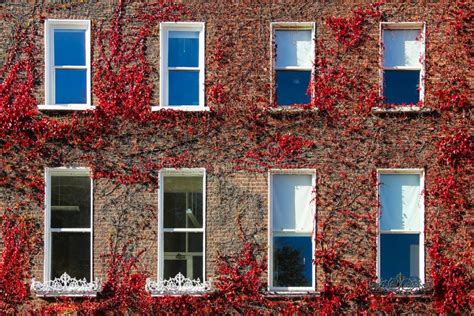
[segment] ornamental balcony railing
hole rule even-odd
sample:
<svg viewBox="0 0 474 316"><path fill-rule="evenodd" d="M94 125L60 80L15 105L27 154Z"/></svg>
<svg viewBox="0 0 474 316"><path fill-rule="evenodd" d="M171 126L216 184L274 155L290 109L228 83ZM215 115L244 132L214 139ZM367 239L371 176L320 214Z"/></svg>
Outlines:
<svg viewBox="0 0 474 316"><path fill-rule="evenodd" d="M374 282L370 284L370 287L373 291L378 292L387 293L392 292L398 294L422 294L429 291L430 287L426 283L422 283L420 279L416 277L411 277L407 278L402 274L398 274L396 277L384 280L380 282Z"/></svg>
<svg viewBox="0 0 474 316"><path fill-rule="evenodd" d="M197 280L186 278L183 274L179 273L176 276L167 280L162 280L154 281L150 279L147 279L145 287L148 292L153 296L166 295L200 295L211 291L211 282L201 282L199 278Z"/></svg>
<svg viewBox="0 0 474 316"><path fill-rule="evenodd" d="M70 277L67 273L63 273L60 277L53 280L42 282L36 281L33 277L30 287L31 291L35 293L38 296L94 296L102 290L102 284L101 280L96 278L94 282L88 282L85 278L79 280L75 278Z"/></svg>

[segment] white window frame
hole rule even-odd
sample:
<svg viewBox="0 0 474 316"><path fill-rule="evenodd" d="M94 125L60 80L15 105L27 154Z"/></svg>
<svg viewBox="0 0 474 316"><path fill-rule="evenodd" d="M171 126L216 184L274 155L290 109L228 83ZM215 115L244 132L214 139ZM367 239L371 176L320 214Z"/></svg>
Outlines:
<svg viewBox="0 0 474 316"><path fill-rule="evenodd" d="M315 45L316 39L316 22L270 22L270 55L271 53L270 64L271 73L270 80L272 89L270 89L270 99L272 104L276 104L280 108L292 108L292 105L278 105L276 95L276 80L273 82L276 77L276 71L281 70L310 71L310 84L315 74L315 65L314 65L316 53L316 49ZM312 66L310 68L306 67L293 66L281 67L276 66L277 59L276 52L276 31L280 30L311 30L312 32L311 38L312 42L311 56L310 57ZM314 87L311 92L311 100L315 97Z"/></svg>
<svg viewBox="0 0 474 316"><path fill-rule="evenodd" d="M379 51L380 59L380 69L379 76L380 80L379 91L380 97L384 98L384 74L385 70L420 70L419 87L419 101L424 102L425 96L425 62L426 56L425 52L426 34L426 24L423 22L380 22L380 46L379 44L380 52ZM421 43L420 56L421 60L420 62L421 66L419 67L396 66L392 67L385 67L384 62L384 44L383 40L384 30L421 30ZM414 110L421 110L420 107L407 105L398 105L394 108L399 109L410 108L414 107Z"/></svg>
<svg viewBox="0 0 474 316"><path fill-rule="evenodd" d="M377 196L379 208L378 207L377 222L377 255L376 266L377 282L380 283L381 281L380 275L381 271L381 261L380 244L381 246L380 238L381 234L419 234L419 262L420 282L425 285L425 238L424 234L425 216L424 198L425 182L425 171L421 168L410 168L406 169L396 168L379 168L377 171ZM390 230L384 230L380 229L381 206L380 199L380 188L381 182L379 177L383 174L414 174L420 176L420 206L419 208L421 212L420 217L421 223L421 227L420 231L394 229Z"/></svg>
<svg viewBox="0 0 474 316"><path fill-rule="evenodd" d="M71 168L67 167L61 167L57 168L45 168L45 182L46 186L45 191L45 201L44 244L44 281L51 281L51 265L52 233L90 233L90 277L88 281L92 283L93 277L93 265L94 261L93 254L93 191L94 187L90 169L83 167L75 167ZM51 228L51 188L52 190L51 179L52 176L86 176L90 177L90 190L91 194L90 201L90 228Z"/></svg>
<svg viewBox="0 0 474 316"><path fill-rule="evenodd" d="M158 198L159 196L158 207L159 211L158 218L158 264L157 268L158 274L158 280L163 280L164 266L164 259L175 259L173 258L165 258L164 253L164 232L186 232L203 233L203 272L202 270L203 280L200 282L205 282L207 278L206 277L206 182L206 168L184 168L182 169L166 168L159 171L159 175ZM164 176L182 177L202 177L203 183L203 219L202 228L163 228L164 218Z"/></svg>
<svg viewBox="0 0 474 316"><path fill-rule="evenodd" d="M155 111L163 109L169 109L185 111L208 111L209 109L205 104L205 22L161 22L160 25L160 106L152 106L152 111ZM195 31L199 32L199 59L198 57L199 67L168 67L168 37L169 31ZM199 105L188 105L170 106L168 101L169 77L169 70L199 70Z"/></svg>
<svg viewBox="0 0 474 316"><path fill-rule="evenodd" d="M39 110L90 110L96 108L91 103L91 45L90 41L91 33L91 25L90 20L76 20L54 19L46 19L44 26L44 34L45 52L44 56L45 64L45 105L38 105ZM85 66L54 66L54 29L78 29L85 30ZM86 76L86 104L56 104L55 99L55 69L87 69Z"/></svg>
<svg viewBox="0 0 474 316"><path fill-rule="evenodd" d="M280 293L284 294L293 293L298 294L316 291L316 267L314 263L315 259L315 252L316 246L315 242L316 222L316 171L313 169L273 169L268 172L268 252L269 250L268 257L268 291L278 294ZM285 229L277 231L273 231L273 201L272 197L273 193L273 175L312 175L312 199L314 219L313 230L312 232L304 232L291 229ZM273 237L284 236L293 237L302 236L311 238L312 246L312 286L308 287L277 287L273 286Z"/></svg>

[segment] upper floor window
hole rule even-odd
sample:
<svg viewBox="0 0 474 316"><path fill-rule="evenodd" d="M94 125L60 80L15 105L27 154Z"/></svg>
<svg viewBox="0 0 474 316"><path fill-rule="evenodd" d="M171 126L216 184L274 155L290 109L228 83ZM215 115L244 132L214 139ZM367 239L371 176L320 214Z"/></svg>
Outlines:
<svg viewBox="0 0 474 316"><path fill-rule="evenodd" d="M45 27L45 105L41 105L40 109L74 110L91 108L91 90L90 83L91 79L90 54L90 20L46 20Z"/></svg>
<svg viewBox="0 0 474 316"><path fill-rule="evenodd" d="M419 23L382 23L383 66L382 90L385 104L404 105L416 104L420 101L423 101L424 93L424 86L423 82L424 72L424 31L423 24Z"/></svg>
<svg viewBox="0 0 474 316"><path fill-rule="evenodd" d="M275 79L276 103L281 106L287 106L297 104L306 104L311 102L311 89L310 85L313 67L314 53L314 23L273 23L272 26L273 41L276 46L274 59Z"/></svg>
<svg viewBox="0 0 474 316"><path fill-rule="evenodd" d="M378 259L378 279L385 288L407 288L420 287L424 282L424 209L422 196L423 188L423 170L413 170L409 169L389 170L382 169L378 171L379 185L380 217L379 224Z"/></svg>
<svg viewBox="0 0 474 316"><path fill-rule="evenodd" d="M315 246L313 235L315 227L315 206L313 198L313 190L315 183L315 174L311 171L298 170L294 171L271 172L270 177L270 207L269 270L269 284L270 290L279 291L310 291L315 289L315 267L313 263Z"/></svg>
<svg viewBox="0 0 474 316"><path fill-rule="evenodd" d="M160 28L160 46L161 50L160 69L160 106L153 109L166 108L170 108L184 110L205 110L204 81L204 23L182 22L166 22L161 24Z"/></svg>

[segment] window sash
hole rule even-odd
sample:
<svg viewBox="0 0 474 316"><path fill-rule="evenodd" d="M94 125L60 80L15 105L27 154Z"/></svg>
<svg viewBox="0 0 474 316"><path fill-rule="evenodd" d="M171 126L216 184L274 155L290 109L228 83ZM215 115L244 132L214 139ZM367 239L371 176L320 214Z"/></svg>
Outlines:
<svg viewBox="0 0 474 316"><path fill-rule="evenodd" d="M93 191L94 187L92 178L90 178L90 204L91 202L90 211L90 227L86 228L51 228L51 202L52 192L51 177L66 176L90 176L90 172L88 168L67 168L62 167L58 168L45 168L45 183L46 187L45 192L45 200L46 206L44 220L45 218L44 229L44 252L43 275L45 281L51 280L52 266L52 237L53 233L90 233L90 270L89 274L90 278L89 281L93 280L93 264L94 262L93 251Z"/></svg>
<svg viewBox="0 0 474 316"><path fill-rule="evenodd" d="M204 58L205 50L205 43L204 39L205 33L205 28L204 23L198 22L162 22L160 25L160 78L163 78L160 82L160 105L157 107L153 107L152 110L163 108L177 109L182 110L189 110L193 111L206 109L205 104L204 74L205 62ZM170 37L168 32L199 32L198 67L172 67L168 66L169 45L168 41ZM169 75L170 71L193 71L198 72L199 79L198 82L198 105L187 104L170 105L170 82Z"/></svg>
<svg viewBox="0 0 474 316"><path fill-rule="evenodd" d="M39 109L64 109L79 110L93 108L91 105L91 57L90 52L91 48L90 39L90 20L61 20L49 19L45 21L44 41L45 43L45 105L40 105ZM85 30L85 65L78 66L68 65L56 66L54 60L54 29L73 29ZM86 103L74 103L60 104L56 103L56 69L71 69L86 70Z"/></svg>
<svg viewBox="0 0 474 316"><path fill-rule="evenodd" d="M169 255L165 255L164 246L164 233L202 233L202 263L203 269L202 273L203 277L203 283L206 279L206 170L203 168L185 168L183 169L162 169L159 173L159 197L158 210L159 208L158 221L158 268L157 268L159 280L163 280L164 272L164 260L170 260ZM177 177L201 177L203 186L202 190L203 198L202 196L203 210L202 228L164 228L164 195L165 191L164 184L164 179L166 176Z"/></svg>
<svg viewBox="0 0 474 316"><path fill-rule="evenodd" d="M379 80L380 84L379 89L380 95L383 99L385 95L384 90L384 71L387 70L420 70L419 87L419 96L418 101L423 101L425 93L425 63L426 31L424 22L380 22L380 69ZM420 52L419 52L421 60L418 66L406 66L402 65L392 66L385 66L385 52L383 42L384 44L384 30L419 30L421 35ZM411 105L408 102L407 105Z"/></svg>
<svg viewBox="0 0 474 316"><path fill-rule="evenodd" d="M268 181L269 185L268 196L269 201L268 206L269 210L268 223L268 256L267 260L268 268L268 290L273 292L296 293L315 291L316 287L316 269L315 264L312 262L312 285L309 287L297 287L293 286L287 287L278 287L273 285L273 256L274 248L273 241L274 237L311 237L312 253L312 260L314 263L316 245L313 237L315 232L316 226L313 222L313 231L304 231L293 229L273 229L273 200L272 196L273 184L273 175L301 175L305 176L310 175L312 176L312 187L314 188L316 184L316 175L314 170L308 169L296 169L292 170L271 170L268 174ZM316 216L316 207L315 203L311 203L313 210L313 215ZM312 199L314 199L313 192L312 193Z"/></svg>
<svg viewBox="0 0 474 316"><path fill-rule="evenodd" d="M420 191L421 193L419 211L421 212L420 217L421 225L419 230L402 230L400 229L384 230L380 228L380 209L378 210L377 221L377 225L378 229L377 234L377 257L376 266L377 282L381 282L381 243L380 239L382 234L417 234L419 237L419 272L420 276L419 277L422 284L425 283L425 258L424 215L424 178L425 176L424 169L418 169L415 168L411 169L377 169L377 197L379 200L380 175L385 174L415 174L420 176Z"/></svg>

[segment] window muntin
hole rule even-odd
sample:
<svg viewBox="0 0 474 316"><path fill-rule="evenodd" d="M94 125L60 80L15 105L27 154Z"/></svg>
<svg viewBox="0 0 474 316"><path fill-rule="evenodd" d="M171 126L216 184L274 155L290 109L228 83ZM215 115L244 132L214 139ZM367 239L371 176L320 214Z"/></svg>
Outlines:
<svg viewBox="0 0 474 316"><path fill-rule="evenodd" d="M66 272L70 277L91 281L92 277L92 181L87 169L74 169L56 168L46 170L46 184L45 245L45 280L51 280L59 277Z"/></svg>
<svg viewBox="0 0 474 316"><path fill-rule="evenodd" d="M315 175L311 172L306 173L301 171L298 173L280 172L271 172L270 177L270 220L269 241L270 245L269 264L269 282L270 290L279 291L302 291L315 290L315 270L313 262L314 258L314 241L312 236L314 229L315 206L313 196L313 190L315 183Z"/></svg>
<svg viewBox="0 0 474 316"><path fill-rule="evenodd" d="M86 20L45 20L45 96L46 105L39 107L46 109L87 109L91 107L90 90L90 21Z"/></svg>
<svg viewBox="0 0 474 316"><path fill-rule="evenodd" d="M308 104L311 100L311 92L309 87L313 68L314 52L314 24L310 23L278 23L273 25L274 43L276 47L275 51L276 55L274 59L276 103L281 106L287 106L297 104Z"/></svg>
<svg viewBox="0 0 474 316"><path fill-rule="evenodd" d="M161 65L160 69L161 91L160 96L161 108L173 108L183 110L201 110L205 108L204 103L204 23L178 22L167 22L161 24Z"/></svg>
<svg viewBox="0 0 474 316"><path fill-rule="evenodd" d="M164 280L175 277L179 273L190 279L205 281L205 253L204 249L205 215L205 175L203 170L192 169L187 171L171 170L161 171L160 200L160 238L159 279Z"/></svg>
<svg viewBox="0 0 474 316"><path fill-rule="evenodd" d="M387 104L401 105L406 104L415 104L423 100L424 90L423 78L424 74L423 58L424 52L424 32L421 24L415 23L385 24L382 24L383 63L382 87L384 102Z"/></svg>
<svg viewBox="0 0 474 316"><path fill-rule="evenodd" d="M378 278L380 282L386 282L390 280L400 279L424 282L424 229L423 219L424 211L422 195L423 187L423 172L417 170L413 171L403 170L379 170L379 198L380 204L378 260ZM406 284L417 284L417 282L406 282Z"/></svg>

